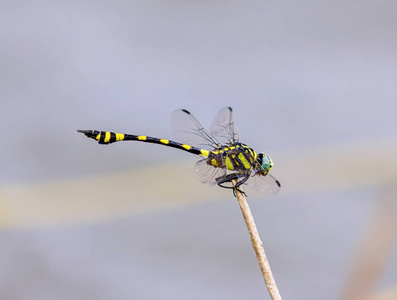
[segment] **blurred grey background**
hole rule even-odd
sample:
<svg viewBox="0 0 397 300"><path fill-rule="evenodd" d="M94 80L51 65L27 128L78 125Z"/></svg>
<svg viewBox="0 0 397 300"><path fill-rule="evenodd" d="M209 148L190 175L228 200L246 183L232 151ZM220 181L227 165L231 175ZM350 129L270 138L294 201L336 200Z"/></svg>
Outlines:
<svg viewBox="0 0 397 300"><path fill-rule="evenodd" d="M0 299L269 299L237 202L229 191L202 185L196 179L193 169L196 158L186 153L160 146L133 142L101 146L77 133L75 129L94 129L172 138L168 115L177 108L189 109L207 127L221 107L232 106L242 142L271 156L275 163L272 173L283 183L281 192L270 199L247 189L248 199L283 299L381 299L376 296L397 299L396 198L397 164L396 88L397 70L397 3L393 1L122 1L4 1L0 2L0 91L2 139L0 151Z"/></svg>

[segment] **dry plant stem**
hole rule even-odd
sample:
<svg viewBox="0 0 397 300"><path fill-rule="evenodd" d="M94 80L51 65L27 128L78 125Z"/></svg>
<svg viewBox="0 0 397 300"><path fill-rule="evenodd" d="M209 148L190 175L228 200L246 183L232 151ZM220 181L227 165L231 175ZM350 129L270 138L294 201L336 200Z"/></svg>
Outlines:
<svg viewBox="0 0 397 300"><path fill-rule="evenodd" d="M340 299L344 300L373 299L396 299L397 289L391 294L390 298L387 296L376 298L375 296L369 297L376 292L378 284L384 274L389 262L394 247L397 242L397 219L395 213L397 210L397 203L396 201L397 187L393 186L382 186L376 204L357 249L352 262L350 272Z"/></svg>
<svg viewBox="0 0 397 300"><path fill-rule="evenodd" d="M279 292L274 278L269 264L264 250L263 245L256 227L253 216L244 195L236 189L235 191L236 195L248 229L253 247L265 281L268 290L272 300L280 300L282 299ZM232 180L233 186L237 185L237 180ZM241 186L238 188L241 189Z"/></svg>

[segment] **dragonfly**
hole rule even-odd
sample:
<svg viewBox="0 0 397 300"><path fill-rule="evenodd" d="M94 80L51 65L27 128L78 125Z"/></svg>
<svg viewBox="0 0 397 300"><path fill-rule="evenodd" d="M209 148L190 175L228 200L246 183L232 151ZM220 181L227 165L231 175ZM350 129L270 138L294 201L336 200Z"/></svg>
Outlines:
<svg viewBox="0 0 397 300"><path fill-rule="evenodd" d="M276 194L280 190L281 186L280 182L274 177L269 172L273 166L273 162L269 156L261 152L258 153L247 145L239 142L239 134L233 119L233 111L231 107L226 107L221 109L213 121L209 131L203 127L197 119L188 111L184 109L177 110L171 114L171 121L174 139L179 142L170 140L141 135L124 134L106 131L90 130L77 130L86 136L95 140L100 144L109 144L121 141L137 141L158 144L182 150L199 156L201 159L196 162L195 167L195 172L200 182L241 191L239 188L243 184L268 196ZM234 180L238 182L234 185L230 183Z"/></svg>

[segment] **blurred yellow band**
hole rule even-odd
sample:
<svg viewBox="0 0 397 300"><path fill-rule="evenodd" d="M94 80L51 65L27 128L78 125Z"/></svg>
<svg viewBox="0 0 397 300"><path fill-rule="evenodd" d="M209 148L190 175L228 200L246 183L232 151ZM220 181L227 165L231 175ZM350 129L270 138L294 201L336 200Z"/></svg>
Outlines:
<svg viewBox="0 0 397 300"><path fill-rule="evenodd" d="M76 179L55 183L46 183L31 185L0 186L0 228L5 229L10 228L48 226L86 222L91 222L118 217L124 215L137 214L184 205L216 198L220 199L233 198L232 193L228 190L201 184L192 170L195 160L191 159L180 164L165 165L116 173L103 176L93 176L88 178ZM321 148L293 150L285 153L271 153L275 166L271 172L281 181L282 189L276 198L325 190L346 189L397 184L397 137L386 137L382 139L358 141L339 145L328 145ZM257 196L264 197L260 194L246 187L246 192L250 195L250 199ZM266 201L276 200L267 197ZM173 170L171 179L169 170Z"/></svg>

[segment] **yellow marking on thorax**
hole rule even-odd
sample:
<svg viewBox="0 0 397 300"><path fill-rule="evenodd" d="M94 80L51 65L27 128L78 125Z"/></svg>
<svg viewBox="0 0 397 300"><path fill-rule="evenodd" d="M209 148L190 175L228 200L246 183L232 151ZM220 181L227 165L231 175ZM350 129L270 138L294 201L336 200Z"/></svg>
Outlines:
<svg viewBox="0 0 397 300"><path fill-rule="evenodd" d="M116 133L115 132L116 137L116 141L119 141L124 140L124 136L125 138L124 134Z"/></svg>
<svg viewBox="0 0 397 300"><path fill-rule="evenodd" d="M252 149L249 149L247 150L250 155L248 157L250 163L253 163L254 155L254 153Z"/></svg>
<svg viewBox="0 0 397 300"><path fill-rule="evenodd" d="M232 158L233 158L236 165L239 166L239 164L240 166L239 161L235 160L236 158L236 154L232 154Z"/></svg>
<svg viewBox="0 0 397 300"><path fill-rule="evenodd" d="M164 144L168 144L169 142L169 140L164 139L160 139L160 142Z"/></svg>
<svg viewBox="0 0 397 300"><path fill-rule="evenodd" d="M187 150L190 150L192 148L190 147L192 146L183 144L182 147Z"/></svg>
<svg viewBox="0 0 397 300"><path fill-rule="evenodd" d="M238 157L243 164L245 169L250 169L251 167L251 166L250 162L246 159L242 153L240 153L239 152Z"/></svg>
<svg viewBox="0 0 397 300"><path fill-rule="evenodd" d="M218 167L218 164L216 159L212 159L211 161L211 165L216 166L214 167Z"/></svg>
<svg viewBox="0 0 397 300"><path fill-rule="evenodd" d="M109 142L111 137L111 133L110 132L106 132L105 135L104 141L105 143Z"/></svg>
<svg viewBox="0 0 397 300"><path fill-rule="evenodd" d="M147 139L147 137L145 136L138 136L138 140L142 140L143 141Z"/></svg>
<svg viewBox="0 0 397 300"><path fill-rule="evenodd" d="M210 151L202 149L201 148L200 152L203 156L208 157L210 152Z"/></svg>
<svg viewBox="0 0 397 300"><path fill-rule="evenodd" d="M234 169L233 165L229 157L226 157L225 161L227 169L233 171Z"/></svg>

